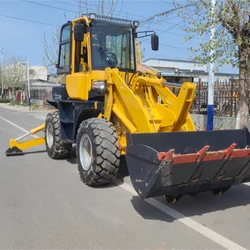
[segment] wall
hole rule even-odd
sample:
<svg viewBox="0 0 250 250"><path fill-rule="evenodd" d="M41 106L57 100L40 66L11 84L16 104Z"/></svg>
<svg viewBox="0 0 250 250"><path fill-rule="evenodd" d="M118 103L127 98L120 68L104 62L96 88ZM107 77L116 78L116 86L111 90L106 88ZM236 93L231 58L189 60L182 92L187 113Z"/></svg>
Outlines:
<svg viewBox="0 0 250 250"><path fill-rule="evenodd" d="M31 102L32 104L47 105L48 103L46 101L47 98L52 98L52 86L49 87L45 86L32 86L31 91Z"/></svg>
<svg viewBox="0 0 250 250"><path fill-rule="evenodd" d="M236 118L232 117L228 117L214 116L214 130L229 129L235 129L236 125ZM192 119L195 124L197 130L206 130L207 124L207 115L193 114L191 114ZM248 128L250 131L250 122L249 120Z"/></svg>

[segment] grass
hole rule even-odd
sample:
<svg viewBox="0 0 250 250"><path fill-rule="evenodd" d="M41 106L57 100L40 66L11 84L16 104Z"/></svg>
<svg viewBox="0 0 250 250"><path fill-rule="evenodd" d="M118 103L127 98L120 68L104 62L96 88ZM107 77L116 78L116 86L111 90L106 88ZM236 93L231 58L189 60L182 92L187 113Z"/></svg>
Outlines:
<svg viewBox="0 0 250 250"><path fill-rule="evenodd" d="M18 105L19 106L28 107L28 102L23 102L22 104L18 102L14 101L11 101L10 104L12 106Z"/></svg>

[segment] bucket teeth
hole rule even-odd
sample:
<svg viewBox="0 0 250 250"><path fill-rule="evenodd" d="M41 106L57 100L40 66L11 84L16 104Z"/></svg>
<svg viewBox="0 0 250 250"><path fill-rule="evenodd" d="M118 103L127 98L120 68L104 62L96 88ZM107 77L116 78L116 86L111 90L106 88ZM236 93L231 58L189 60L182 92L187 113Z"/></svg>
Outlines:
<svg viewBox="0 0 250 250"><path fill-rule="evenodd" d="M175 149L170 149L169 151L165 152L159 152L158 155L158 160L161 161L163 160L170 163L175 164L187 163L196 162L198 163L202 161L209 161L225 159L231 158L235 158L248 157L250 154L250 148L246 147L245 149L236 149L234 148L238 145L234 143L224 150L214 151L208 152L210 146L206 146L202 148L199 152L190 154L174 154Z"/></svg>
<svg viewBox="0 0 250 250"><path fill-rule="evenodd" d="M19 147L13 146L15 147L10 148L5 152L6 156L10 156L23 155L24 154L23 151L18 148Z"/></svg>

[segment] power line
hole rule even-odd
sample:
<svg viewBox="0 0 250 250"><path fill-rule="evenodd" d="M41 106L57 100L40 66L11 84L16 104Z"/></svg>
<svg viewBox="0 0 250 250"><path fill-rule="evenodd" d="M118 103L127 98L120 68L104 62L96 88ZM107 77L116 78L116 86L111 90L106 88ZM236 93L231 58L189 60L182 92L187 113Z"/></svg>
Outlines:
<svg viewBox="0 0 250 250"><path fill-rule="evenodd" d="M64 4L69 6L73 6L78 7L78 5L74 4L70 3L72 4L61 1L53 0L53 2L56 2Z"/></svg>
<svg viewBox="0 0 250 250"><path fill-rule="evenodd" d="M46 7L55 9L69 12L73 13L78 14L78 12L62 8L53 6L46 4L41 3L27 0L21 0L28 3L29 3L38 5ZM66 3L61 1L55 0L53 1L56 2L66 4L71 6L75 6L78 7L77 5L73 4ZM116 12L128 14L136 16L142 17L144 16L136 15L129 13L118 11L116 11ZM176 8L168 11L167 12L171 13L171 12L176 10ZM146 22L146 21L151 19L152 17L148 19L142 22ZM157 22L152 21L152 23L158 24L157 23ZM93 6L97 7L93 4L88 4ZM167 22L170 24L174 24L175 25L174 23ZM186 8L188 6L187 4ZM172 17L171 19L173 19Z"/></svg>
<svg viewBox="0 0 250 250"><path fill-rule="evenodd" d="M126 14L133 16L144 18L144 16L139 15L126 12L117 10L112 10L115 12L120 13L118 14L122 13L128 15ZM70 3L62 2L64 1L53 0L53 2L56 2L70 6L80 7L78 5ZM88 5L96 7L96 5L88 3ZM108 10L108 8L103 8L106 10Z"/></svg>
<svg viewBox="0 0 250 250"><path fill-rule="evenodd" d="M180 50L181 48L181 50L185 50L186 49L182 47L178 47L166 44L160 43L158 44L161 46L167 47ZM149 41L145 41L145 43L151 43Z"/></svg>
<svg viewBox="0 0 250 250"><path fill-rule="evenodd" d="M181 9L186 8L193 5L194 4L186 4L188 5L179 6L174 8L160 13L152 16L151 17L144 20L141 22L148 22L152 20L156 17L159 16L163 16L169 14L170 14L175 11Z"/></svg>
<svg viewBox="0 0 250 250"><path fill-rule="evenodd" d="M16 17L4 15L0 14L0 17L4 17L13 19L20 20L28 22L40 24L54 27L59 27L57 26L52 24L36 21L23 18Z"/></svg>
<svg viewBox="0 0 250 250"><path fill-rule="evenodd" d="M159 33L159 35L160 35L167 32L172 29L176 27L177 26L178 26L182 23L186 21L184 20L182 20L182 21L167 29L162 31L162 32Z"/></svg>
<svg viewBox="0 0 250 250"><path fill-rule="evenodd" d="M79 12L69 10L67 9L62 8L49 5L45 4L44 4L37 2L26 0L21 0L25 2L34 4L47 7L59 10L67 11L68 12L75 13L75 14Z"/></svg>
<svg viewBox="0 0 250 250"><path fill-rule="evenodd" d="M157 0L157 1L162 2L168 4L173 5L173 3L170 3L166 1L161 0Z"/></svg>
<svg viewBox="0 0 250 250"><path fill-rule="evenodd" d="M186 20L182 20L182 21L169 28L165 30L164 30L157 35L160 35L167 32L172 29L184 22ZM147 38L141 41L142 42L143 42L149 39L150 38Z"/></svg>

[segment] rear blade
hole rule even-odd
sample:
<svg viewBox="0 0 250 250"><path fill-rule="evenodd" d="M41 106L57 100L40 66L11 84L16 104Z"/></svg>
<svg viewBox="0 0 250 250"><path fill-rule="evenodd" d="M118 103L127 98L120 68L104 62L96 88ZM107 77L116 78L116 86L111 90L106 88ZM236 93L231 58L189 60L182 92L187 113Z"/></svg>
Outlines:
<svg viewBox="0 0 250 250"><path fill-rule="evenodd" d="M6 153L5 151L6 156L12 156L23 155L24 154L23 151L18 148L19 147L14 146L14 147L7 149Z"/></svg>
<svg viewBox="0 0 250 250"><path fill-rule="evenodd" d="M127 145L126 160L132 183L139 196L145 198L163 195L170 195L175 196L199 192L226 188L239 183L250 181L250 148L248 148L250 141L249 131L246 129L241 130L211 131L180 132L145 134L127 134Z"/></svg>

